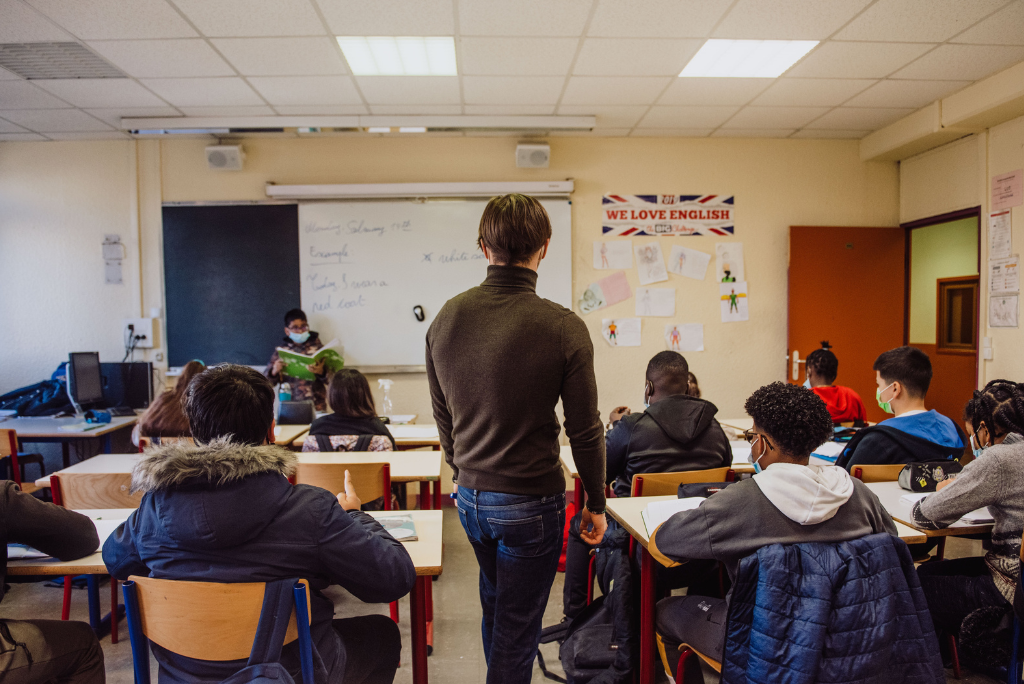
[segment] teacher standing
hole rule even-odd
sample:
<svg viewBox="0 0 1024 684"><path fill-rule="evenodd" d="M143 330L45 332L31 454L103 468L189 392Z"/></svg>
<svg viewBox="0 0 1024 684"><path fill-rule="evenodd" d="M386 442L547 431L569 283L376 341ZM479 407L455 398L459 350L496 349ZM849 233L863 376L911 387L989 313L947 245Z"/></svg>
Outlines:
<svg viewBox="0 0 1024 684"><path fill-rule="evenodd" d="M566 432L589 500L582 514L581 538L592 545L601 541L605 531L605 442L598 407L592 343L585 323L570 310L536 295L537 270L553 234L546 210L532 197L513 194L492 199L484 210L479 229L479 244L488 262L486 281L446 302L427 332L426 365L434 413L446 461L454 469L459 516L480 565L479 590L483 611L482 632L488 684L527 684L531 679L545 609L558 565L565 519L565 482L559 457L559 422L554 408L562 397Z"/></svg>
<svg viewBox="0 0 1024 684"><path fill-rule="evenodd" d="M317 412L327 411L326 394L326 376L323 360L309 366L309 370L314 374L316 380L307 380L283 374L286 366L275 350L263 374L274 384L286 382L291 386L291 401L313 400ZM285 336L280 346L294 352L311 356L324 347L320 339L318 333L310 330L306 314L300 309L292 309L285 314Z"/></svg>

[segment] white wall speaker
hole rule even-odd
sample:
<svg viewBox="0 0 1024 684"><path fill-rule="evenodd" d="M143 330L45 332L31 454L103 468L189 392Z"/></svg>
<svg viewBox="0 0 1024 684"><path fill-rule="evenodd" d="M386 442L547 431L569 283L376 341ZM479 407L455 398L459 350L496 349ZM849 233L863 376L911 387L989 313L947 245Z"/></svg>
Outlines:
<svg viewBox="0 0 1024 684"><path fill-rule="evenodd" d="M216 145L214 146L207 146L205 149L208 166L211 170L238 171L242 170L245 155L241 145Z"/></svg>
<svg viewBox="0 0 1024 684"><path fill-rule="evenodd" d="M548 168L550 159L550 146L546 144L518 144L516 148L516 166L520 168Z"/></svg>

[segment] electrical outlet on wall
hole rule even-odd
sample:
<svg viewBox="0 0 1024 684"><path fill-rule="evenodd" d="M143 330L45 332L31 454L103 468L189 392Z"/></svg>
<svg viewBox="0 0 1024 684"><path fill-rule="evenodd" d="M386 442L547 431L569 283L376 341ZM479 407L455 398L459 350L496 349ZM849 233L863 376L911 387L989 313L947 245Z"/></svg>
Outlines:
<svg viewBox="0 0 1024 684"><path fill-rule="evenodd" d="M127 347L130 340L134 340L134 346L136 349L153 348L154 344L153 318L133 318L131 319L123 319L122 328L122 332L124 341Z"/></svg>

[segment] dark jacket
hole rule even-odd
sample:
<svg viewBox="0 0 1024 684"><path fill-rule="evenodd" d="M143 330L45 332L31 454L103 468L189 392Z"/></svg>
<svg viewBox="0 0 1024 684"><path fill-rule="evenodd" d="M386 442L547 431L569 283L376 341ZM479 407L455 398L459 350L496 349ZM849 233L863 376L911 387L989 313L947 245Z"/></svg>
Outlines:
<svg viewBox="0 0 1024 684"><path fill-rule="evenodd" d="M700 470L732 465L732 452L725 433L714 417L718 409L708 401L684 395L674 395L656 402L642 413L630 414L620 419L606 435L607 482L615 481L614 488L617 497L630 497L632 477L637 474Z"/></svg>
<svg viewBox="0 0 1024 684"><path fill-rule="evenodd" d="M274 384L289 382L293 402L310 400L314 401L316 410L321 412L327 410L326 394L327 378L326 372L316 376L316 380L311 381L282 374L273 374L274 363L280 358L276 348L263 374ZM286 336L282 338L281 347L304 355L312 355L324 347L317 332L310 331L310 337L303 343L296 343Z"/></svg>
<svg viewBox="0 0 1024 684"><path fill-rule="evenodd" d="M876 425L859 430L837 460L836 465L851 471L854 466L870 464L895 464L959 459L963 454L967 439L960 427L950 419L934 411L919 414L891 418Z"/></svg>
<svg viewBox="0 0 1024 684"><path fill-rule="evenodd" d="M372 603L393 602L409 592L415 580L415 568L406 550L369 516L358 511L346 512L330 492L316 487L290 484L287 478L294 470L297 457L292 452L272 445L258 447L236 444L224 439L200 446L176 444L149 449L132 473L132 490L146 492L137 511L109 537L103 548L103 559L112 575L123 580L132 574L167 579L221 582L259 582L296 577L308 579L312 592L311 628L317 684L339 680L345 668L346 656L343 643L332 627L334 603L321 592L330 584L339 584L361 600ZM201 677L222 681L243 666L245 661L209 662L180 657L154 644L152 648L161 666L161 681L186 682ZM285 647L281 660L298 681L299 663L296 642Z"/></svg>
<svg viewBox="0 0 1024 684"><path fill-rule="evenodd" d="M788 684L889 684L943 684L946 680L930 615L907 544L888 534L878 534L838 543L771 544L741 561L730 604L721 682L725 684L746 684L750 682L784 682Z"/></svg>
<svg viewBox="0 0 1024 684"><path fill-rule="evenodd" d="M386 436L390 440L393 450L397 448L394 439L386 425L376 416L364 418L341 416L335 412L316 419L312 424L309 431L309 435L343 436L376 435Z"/></svg>
<svg viewBox="0 0 1024 684"><path fill-rule="evenodd" d="M62 561L74 560L95 553L100 545L95 525L85 516L52 504L43 502L21 491L16 482L0 479L0 542L4 551L3 565L0 569L0 601L6 592L7 543L25 544Z"/></svg>
<svg viewBox="0 0 1024 684"><path fill-rule="evenodd" d="M516 266L489 266L485 282L447 301L426 333L426 369L442 449L460 487L520 495L547 496L563 493L566 486L559 457L557 403L562 400L566 431L580 478L595 509L604 510L605 445L598 407L593 345L586 324L570 310L536 295L537 271Z"/></svg>

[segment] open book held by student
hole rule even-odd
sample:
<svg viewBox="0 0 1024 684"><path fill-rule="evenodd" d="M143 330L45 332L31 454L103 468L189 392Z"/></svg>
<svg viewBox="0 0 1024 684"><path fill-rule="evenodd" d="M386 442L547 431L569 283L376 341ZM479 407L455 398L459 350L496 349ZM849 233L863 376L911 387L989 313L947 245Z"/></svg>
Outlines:
<svg viewBox="0 0 1024 684"><path fill-rule="evenodd" d="M342 358L338 353L335 348L339 346L339 341L335 338L319 350L313 355L305 355L283 347L277 347L278 356L285 365L282 375L313 381L317 377L309 370L309 366L314 364L322 359L324 363L324 372L335 372L343 367L344 363Z"/></svg>

